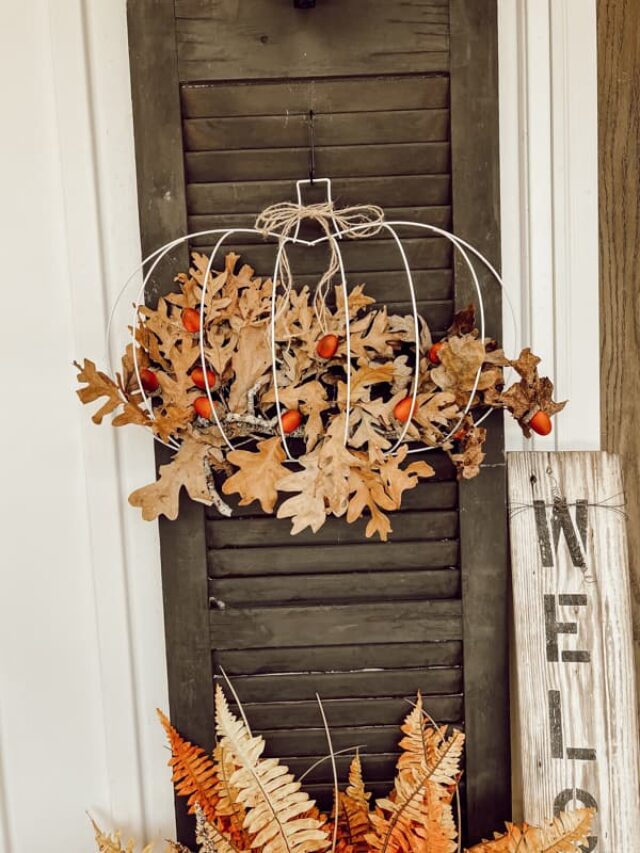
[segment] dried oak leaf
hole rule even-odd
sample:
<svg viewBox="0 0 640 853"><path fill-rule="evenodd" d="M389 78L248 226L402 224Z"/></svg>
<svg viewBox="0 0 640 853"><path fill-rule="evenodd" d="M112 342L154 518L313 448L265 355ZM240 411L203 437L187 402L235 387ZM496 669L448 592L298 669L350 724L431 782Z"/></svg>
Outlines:
<svg viewBox="0 0 640 853"><path fill-rule="evenodd" d="M473 304L469 304L467 307L455 313L452 323L448 330L448 336L462 336L470 334L475 331L475 309Z"/></svg>
<svg viewBox="0 0 640 853"><path fill-rule="evenodd" d="M365 509L369 509L370 517L366 527L365 536L370 537L377 533L382 541L387 541L388 535L392 530L389 518L381 509L392 511L396 508L394 501L386 493L379 473L366 464L361 467L352 467L349 472L349 489L353 494L349 501L346 519L348 523L352 523L361 518Z"/></svg>
<svg viewBox="0 0 640 853"><path fill-rule="evenodd" d="M438 353L441 364L430 372L433 380L441 389L455 392L468 392L474 385L478 371L482 366L485 356L485 348L483 342L471 335L448 338Z"/></svg>
<svg viewBox="0 0 640 853"><path fill-rule="evenodd" d="M278 490L300 494L283 502L278 511L278 518L291 517L293 526L292 533L297 533L309 525L316 533L329 513L339 517L347 513L350 492L349 475L351 467L360 467L363 463L362 458L351 453L344 445L345 414L342 413L331 422L323 439L313 451L298 459L304 470L292 473L278 483Z"/></svg>
<svg viewBox="0 0 640 853"><path fill-rule="evenodd" d="M282 463L286 457L279 435L269 439L258 442L256 451L234 450L227 454L227 461L239 469L223 483L222 492L227 495L237 493L241 497L239 504L244 506L258 500L264 513L272 513L277 499L277 484L289 473Z"/></svg>
<svg viewBox="0 0 640 853"><path fill-rule="evenodd" d="M349 291L348 296L349 315L351 319L355 318L359 311L375 303L376 299L364 293L365 284L361 284L354 287ZM344 327L344 296L342 286L335 286L336 314Z"/></svg>
<svg viewBox="0 0 640 853"><path fill-rule="evenodd" d="M298 408L305 417L304 432L307 452L313 450L324 430L321 414L330 408L327 398L326 388L322 383L316 380L312 380L299 385L290 385L279 389L280 403L290 410ZM275 402L275 394L272 387L260 397L261 404Z"/></svg>
<svg viewBox="0 0 640 853"><path fill-rule="evenodd" d="M456 466L458 472L458 476L463 479L472 479L480 473L480 468L485 456L483 448L487 432L485 428L472 426L466 429L462 438L460 451L455 453L450 453L450 457Z"/></svg>
<svg viewBox="0 0 640 853"><path fill-rule="evenodd" d="M387 493L394 504L394 509L400 508L404 491L415 488L418 484L420 478L428 478L435 475L434 469L424 461L413 462L404 469L400 468L408 453L407 445L402 445L397 452L386 457L384 461L378 466L381 480Z"/></svg>
<svg viewBox="0 0 640 853"><path fill-rule="evenodd" d="M129 497L129 502L132 506L139 507L145 520L152 520L164 514L169 520L175 520L178 516L180 491L184 487L192 500L209 505L211 501L205 464L210 453L215 452L211 446L192 435L186 435L178 451L169 464L160 466L158 480L133 492Z"/></svg>
<svg viewBox="0 0 640 853"><path fill-rule="evenodd" d="M76 393L83 404L88 404L100 399L104 398L104 402L99 409L92 417L93 423L100 424L106 415L114 413L118 408L122 407L122 411L111 421L114 426L119 426L130 424L147 425L149 421L148 415L136 405L123 398L121 391L116 382L103 372L97 370L95 363L86 358L81 366L78 362L73 362L78 371L77 378L79 382L85 383L85 387L78 389Z"/></svg>
<svg viewBox="0 0 640 853"><path fill-rule="evenodd" d="M267 325L257 326L246 326L240 331L236 350L233 355L231 361L234 377L231 384L228 402L230 411L236 413L245 413L248 408L248 394L258 380L271 365L271 351L269 346Z"/></svg>
<svg viewBox="0 0 640 853"><path fill-rule="evenodd" d="M501 402L513 415L518 421L526 436L530 437L531 433L527 422L530 416L541 410L551 416L562 410L566 406L566 401L559 403L553 401L553 384L548 377L539 377L537 367L541 359L531 352L530 348L524 348L517 360L510 363L522 378L503 392L500 398Z"/></svg>
<svg viewBox="0 0 640 853"><path fill-rule="evenodd" d="M351 348L352 354L365 360L371 358L366 350L371 350L379 355L390 356L394 353L389 342L395 336L387 329L387 312L386 307L381 310L369 313L351 325Z"/></svg>

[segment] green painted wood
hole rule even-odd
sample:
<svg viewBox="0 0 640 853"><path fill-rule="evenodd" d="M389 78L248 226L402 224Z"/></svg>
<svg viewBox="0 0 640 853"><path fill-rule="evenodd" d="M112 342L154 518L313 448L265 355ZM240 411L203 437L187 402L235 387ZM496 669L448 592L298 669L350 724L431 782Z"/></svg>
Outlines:
<svg viewBox="0 0 640 853"><path fill-rule="evenodd" d="M443 74L433 74L428 76L352 78L301 80L274 81L221 82L214 85L200 84L184 84L181 88L182 113L185 118L191 118L259 115L306 114L312 109L316 114L328 113L439 109L447 109L449 98L449 78Z"/></svg>

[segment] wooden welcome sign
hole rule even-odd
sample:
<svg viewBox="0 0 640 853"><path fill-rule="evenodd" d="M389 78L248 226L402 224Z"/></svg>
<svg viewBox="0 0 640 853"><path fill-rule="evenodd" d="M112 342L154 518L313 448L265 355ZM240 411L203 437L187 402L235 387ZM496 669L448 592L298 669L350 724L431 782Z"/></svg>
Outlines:
<svg viewBox="0 0 640 853"><path fill-rule="evenodd" d="M573 804L597 808L595 827L587 850L610 853L640 849L640 818L638 764L638 733L622 476L617 456L595 452L542 453L509 453L509 495L513 585L518 733L514 751L520 755L513 784L522 788L524 819L535 824Z"/></svg>

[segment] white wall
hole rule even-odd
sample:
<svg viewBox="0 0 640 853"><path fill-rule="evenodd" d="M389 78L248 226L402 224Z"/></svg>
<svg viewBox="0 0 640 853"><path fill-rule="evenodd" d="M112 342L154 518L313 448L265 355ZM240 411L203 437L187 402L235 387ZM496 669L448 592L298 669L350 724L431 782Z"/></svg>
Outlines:
<svg viewBox="0 0 640 853"><path fill-rule="evenodd" d="M93 427L73 394L72 358L92 355L99 361L108 304L139 258L124 0L22 0L3 9L0 51L2 98L0 249L5 317L0 344L3 368L2 464L0 638L0 851L26 853L45 847L53 853L93 849L84 810L90 809L106 823L152 839L172 834L172 801L162 737L153 716L156 705L167 708L157 530L142 524L126 502L127 493L153 476L152 449L144 436ZM595 228L595 17L593 0L500 0L504 267L523 335L545 354L545 367L559 379L560 393L572 396L572 406L556 433L560 446L596 446L597 378L597 235Z"/></svg>
<svg viewBox="0 0 640 853"><path fill-rule="evenodd" d="M0 811L0 848L8 853L26 853L45 848L56 853L94 849L85 810L89 809L106 823L152 837L172 834L172 799L162 735L154 718L155 706L167 707L157 532L153 525L141 525L125 499L132 487L153 478L152 448L136 431L116 442L111 429L93 427L74 394L73 359L89 354L101 361L106 307L116 287L139 260L124 1L26 0L3 9L0 51L0 77L3 93L1 252L6 316L1 342L4 381L2 429L2 589L0 599L0 789L5 803Z"/></svg>

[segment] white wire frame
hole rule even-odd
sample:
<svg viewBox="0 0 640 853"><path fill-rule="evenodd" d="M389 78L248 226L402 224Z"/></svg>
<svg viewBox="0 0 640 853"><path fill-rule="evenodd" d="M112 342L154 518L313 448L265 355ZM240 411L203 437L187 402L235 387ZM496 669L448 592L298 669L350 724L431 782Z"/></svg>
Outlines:
<svg viewBox="0 0 640 853"><path fill-rule="evenodd" d="M312 240L298 238L299 226L292 237L270 232L265 233L256 228L228 228L208 229L183 235L165 244L146 257L131 274L117 296L109 318L106 336L107 364L112 374L110 335L117 306L127 290L132 279L140 274L147 264L151 264L141 281L133 309L133 320L131 333L134 370L143 402L151 418L155 418L152 403L143 388L138 361L135 334L148 283L155 270L167 254L182 243L200 237L221 235L209 257L205 273L199 308L200 330L199 348L206 395L209 401L213 418L225 442L230 449L234 448L218 416L208 379L203 334L207 287L217 252L228 238L237 234L256 234L276 240L278 245L272 279L273 283L270 321L272 360L272 371L278 428L288 462L294 462L282 424L282 410L277 379L277 350L275 338L276 304L277 285L282 255L288 245L302 245L310 248L327 243L336 251L344 300L347 365L346 374L347 381L345 430L343 441L347 446L351 408L351 357L348 294L344 264L338 240L371 227L371 223L362 223L339 230L334 223L334 235L325 234ZM396 441L384 455L394 454L405 439L416 404L419 380L420 350L420 331L414 282L407 256L396 228L403 227L422 229L447 239L460 254L471 276L478 301L480 325L480 339L484 341L486 333L484 303L479 279L468 252L482 263L503 290L515 326L515 317L501 277L489 260L471 244L443 228L434 225L406 220L385 220L379 224L390 233L401 255L411 299L415 338L415 358L412 384L410 413ZM407 453L414 454L434 450L446 443L458 430L469 413L478 388L482 368L480 364L466 404L456 424L435 444L410 448ZM154 435L156 440L174 450L179 449L180 444L172 438L167 442ZM326 182L329 202L331 200L331 184L329 179L315 179L315 183ZM297 184L298 202L302 206L300 186L309 182L300 180ZM489 410L474 423L481 424L490 414Z"/></svg>

